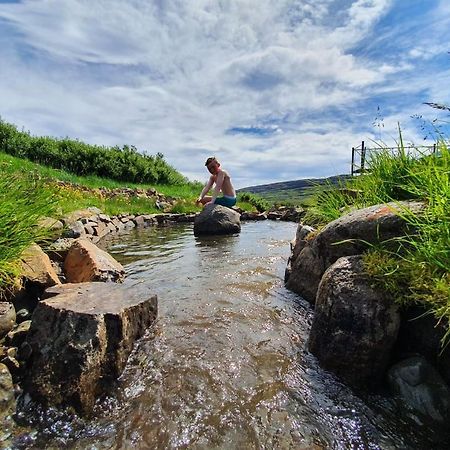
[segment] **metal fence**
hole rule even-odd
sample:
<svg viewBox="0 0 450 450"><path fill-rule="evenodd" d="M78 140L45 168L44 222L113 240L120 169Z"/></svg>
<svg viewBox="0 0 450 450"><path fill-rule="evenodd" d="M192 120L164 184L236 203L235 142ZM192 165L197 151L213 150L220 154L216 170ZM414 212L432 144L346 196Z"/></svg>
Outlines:
<svg viewBox="0 0 450 450"><path fill-rule="evenodd" d="M356 147L352 147L351 174L352 175L360 174L368 171L367 162L370 160L371 154L383 151L390 151L393 153L399 151L399 147L366 147L363 140L360 145ZM424 146L403 146L402 148L409 153L413 153L419 156L426 154L432 154L436 153L436 142L432 145Z"/></svg>

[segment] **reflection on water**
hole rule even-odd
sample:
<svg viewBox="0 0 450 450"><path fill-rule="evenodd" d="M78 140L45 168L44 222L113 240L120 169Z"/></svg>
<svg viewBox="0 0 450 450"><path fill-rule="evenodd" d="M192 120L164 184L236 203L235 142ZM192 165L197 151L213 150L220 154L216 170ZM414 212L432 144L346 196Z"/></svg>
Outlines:
<svg viewBox="0 0 450 450"><path fill-rule="evenodd" d="M201 238L194 238L191 225L140 230L105 240L103 244L127 269L126 287L139 284L151 294L158 293L159 317L154 327L135 349L113 395L97 403L97 419L89 421L41 413L38 433L21 441L34 448L67 446L71 448L113 449L144 448L211 448L250 449L277 448L314 449L439 448L436 435L428 436L427 431L400 421L394 404L375 396L361 399L318 367L314 359L304 348L312 314L310 306L284 288L283 277L289 250L289 242L295 234L296 224L265 222L243 224L241 235Z"/></svg>

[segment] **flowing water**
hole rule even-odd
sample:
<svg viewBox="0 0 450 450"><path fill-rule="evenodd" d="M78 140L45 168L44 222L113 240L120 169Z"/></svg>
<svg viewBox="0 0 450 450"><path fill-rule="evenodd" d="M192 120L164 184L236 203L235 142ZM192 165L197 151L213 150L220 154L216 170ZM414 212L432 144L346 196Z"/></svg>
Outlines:
<svg viewBox="0 0 450 450"><path fill-rule="evenodd" d="M358 396L320 368L305 346L312 317L311 306L284 288L283 278L289 251L289 241L295 236L296 224L266 221L255 223L243 223L241 235L201 238L194 238L192 225L150 228L106 239L101 245L126 267L127 275L125 286L139 285L140 289L159 295L159 312L156 324L135 348L123 374L110 396L97 404L95 418L87 421L51 410L43 411L31 403L23 407L22 416L28 417L35 431L24 433L16 442L17 448L140 449L188 448L203 449L337 449L444 448L437 435L420 424L401 419L395 402L380 396Z"/></svg>

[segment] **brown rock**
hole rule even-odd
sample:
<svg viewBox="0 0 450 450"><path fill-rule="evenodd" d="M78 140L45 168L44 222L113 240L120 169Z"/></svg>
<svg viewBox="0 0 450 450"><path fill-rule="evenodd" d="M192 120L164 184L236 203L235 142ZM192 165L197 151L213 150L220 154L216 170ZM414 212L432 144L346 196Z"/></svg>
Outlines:
<svg viewBox="0 0 450 450"><path fill-rule="evenodd" d="M106 252L100 249L92 243L83 239L79 239L74 242L70 248L64 263L64 268L68 283L78 283L92 281L108 281L119 282L123 280L124 274L124 270L121 264L116 261L113 257Z"/></svg>
<svg viewBox="0 0 450 450"><path fill-rule="evenodd" d="M27 341L32 347L26 388L32 396L55 405L71 405L81 413L89 413L98 395L106 391L113 380L120 375L135 342L155 320L157 312L157 298L146 291L113 284L95 283L61 285L47 290L45 296L55 296L41 301L34 312L32 325Z"/></svg>
<svg viewBox="0 0 450 450"><path fill-rule="evenodd" d="M22 253L22 274L26 279L35 283L44 288L46 288L60 283L57 275L51 263L50 259L37 244L33 244Z"/></svg>

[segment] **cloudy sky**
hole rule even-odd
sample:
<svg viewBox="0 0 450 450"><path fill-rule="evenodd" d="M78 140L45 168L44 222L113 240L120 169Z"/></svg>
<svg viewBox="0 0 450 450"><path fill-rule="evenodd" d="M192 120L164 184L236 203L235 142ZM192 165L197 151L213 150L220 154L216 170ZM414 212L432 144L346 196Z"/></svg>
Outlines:
<svg viewBox="0 0 450 450"><path fill-rule="evenodd" d="M162 152L168 162L189 178L203 181L208 177L203 162L209 155L216 155L231 173L237 187L310 177L319 177L350 172L351 147L363 140L380 139L388 143L396 138L397 121L401 124L406 139L420 144L427 131L420 128L424 120L450 120L448 116L423 104L427 102L450 103L450 0L152 0L0 0L0 117L38 135L67 136L95 144L112 145L133 144L142 152Z"/></svg>

